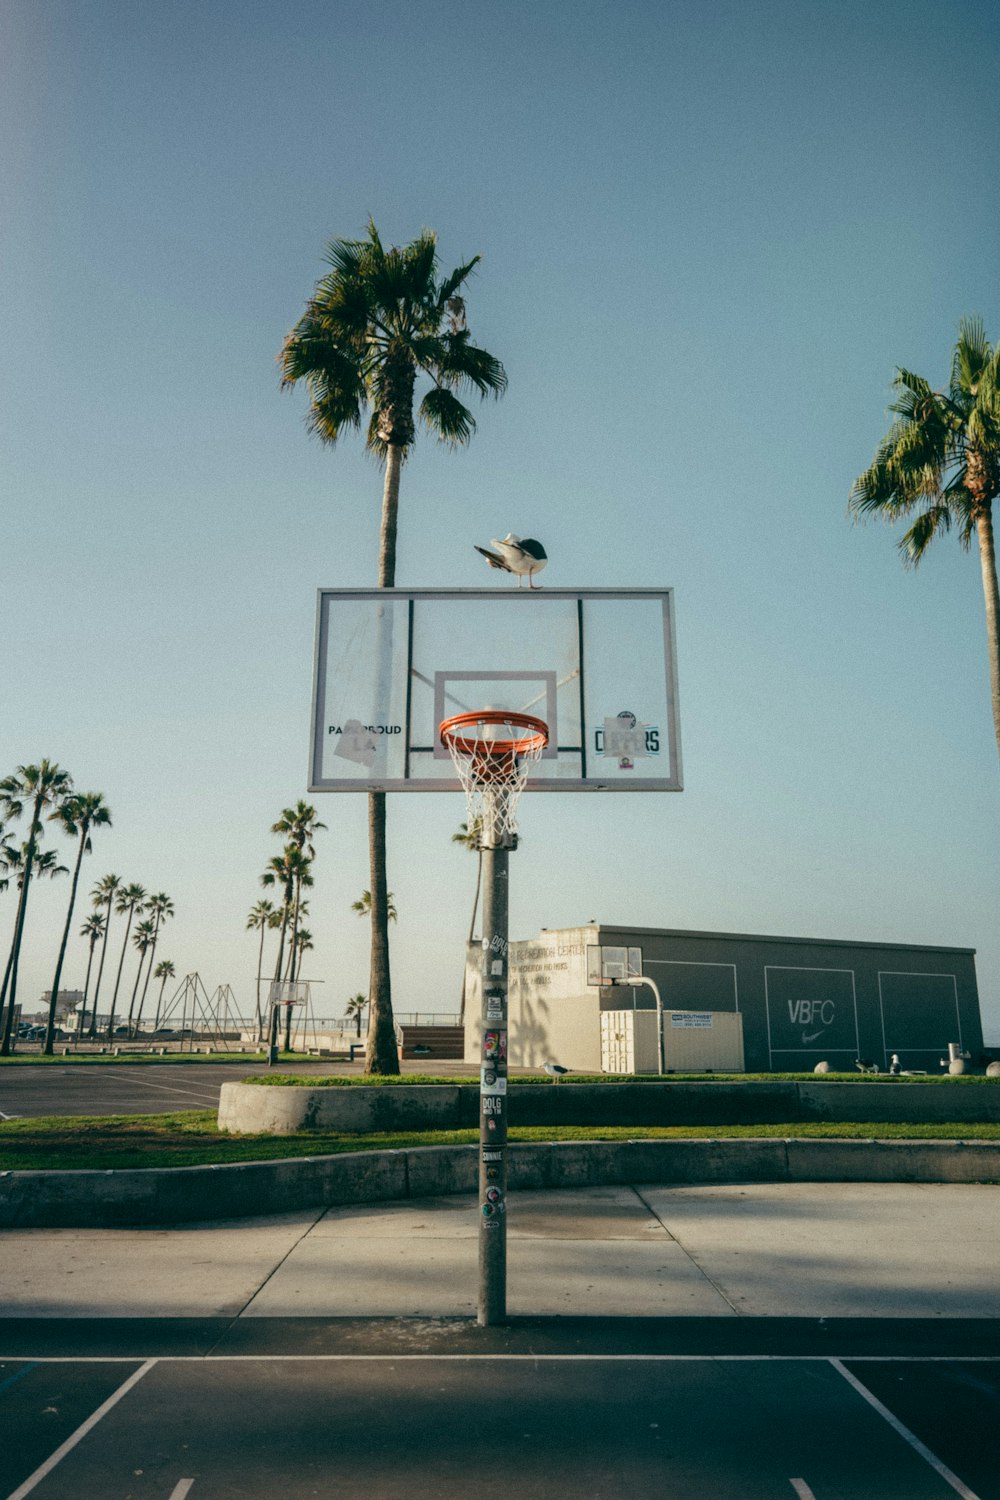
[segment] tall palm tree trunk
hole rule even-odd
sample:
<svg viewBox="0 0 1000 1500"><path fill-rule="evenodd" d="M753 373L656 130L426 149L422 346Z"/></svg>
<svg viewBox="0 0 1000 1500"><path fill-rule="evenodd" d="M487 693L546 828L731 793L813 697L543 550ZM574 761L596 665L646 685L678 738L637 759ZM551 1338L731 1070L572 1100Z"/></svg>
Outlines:
<svg viewBox="0 0 1000 1500"><path fill-rule="evenodd" d="M258 1045L263 1037L263 1025L261 1007L261 990L264 942L266 930L266 921L262 918L260 926L261 933L260 940L257 978L256 987L256 1006L255 1015L257 1039Z"/></svg>
<svg viewBox="0 0 1000 1500"><path fill-rule="evenodd" d="M80 844L77 860L74 869L67 915L58 956L51 994L43 1050L45 1055L52 1055L53 1049L56 1009L63 965L76 900L79 876L88 835L88 827L85 821L78 829Z"/></svg>
<svg viewBox="0 0 1000 1500"><path fill-rule="evenodd" d="M36 843L36 831L40 807L36 804L32 812L31 834L29 838L9 966L9 985L7 1007L2 1040L0 1044L0 1055L9 1055L15 1010L19 961L30 881Z"/></svg>
<svg viewBox="0 0 1000 1500"><path fill-rule="evenodd" d="M107 1031L107 1035L109 1042L113 1037L116 1004L126 953L131 924L135 909L134 905L129 908L128 917L114 990L113 992Z"/></svg>
<svg viewBox="0 0 1000 1500"><path fill-rule="evenodd" d="M368 1033L366 1043L365 1072L379 1074L398 1074L400 1070L392 1011L389 953L386 843L386 813L385 792L369 792L368 799L371 911L371 944ZM389 443L387 449L380 536L378 588L391 588L395 586L396 550L399 487L403 450L399 444Z"/></svg>
<svg viewBox="0 0 1000 1500"><path fill-rule="evenodd" d="M95 988L91 1021L88 1035L91 1040L96 1039L97 1009L108 942L113 898L109 897L107 903L107 912L101 954Z"/></svg>
<svg viewBox="0 0 1000 1500"><path fill-rule="evenodd" d="M96 944L96 940L90 940L82 1009L78 1034L82 1038L85 1029L90 980L94 951Z"/></svg>
<svg viewBox="0 0 1000 1500"><path fill-rule="evenodd" d="M287 882L285 887L282 914L282 921L280 926L278 951L274 974L274 980L280 982L282 978L285 939L288 923L292 892L291 887L291 882Z"/></svg>
<svg viewBox="0 0 1000 1500"><path fill-rule="evenodd" d="M388 907L385 852L385 793L369 793L369 824L371 915L370 996L369 1024L365 1056L365 1071L378 1074L399 1074L399 1064L392 1010L388 930Z"/></svg>
<svg viewBox="0 0 1000 1500"><path fill-rule="evenodd" d="M380 530L378 588L390 588L395 586L398 512L400 479L403 457L402 446L391 442L387 447L386 462Z"/></svg>
<svg viewBox="0 0 1000 1500"><path fill-rule="evenodd" d="M154 1023L154 1031L159 1029L162 1008L162 1004L167 978L172 976L165 974L162 976L161 989L157 1001L156 1013Z"/></svg>
<svg viewBox="0 0 1000 1500"><path fill-rule="evenodd" d="M140 1001L137 1023L137 1029L143 1010L151 976L153 971L158 934L162 918L162 912L157 908L154 918L154 931L148 961L145 980Z"/></svg>
<svg viewBox="0 0 1000 1500"><path fill-rule="evenodd" d="M291 897L291 881L285 885L282 920L280 930L278 951L274 974L274 982L281 982L285 940ZM277 1003L272 999L268 1009L268 1024L269 1046L272 1040L276 1045L278 1032L277 1009Z"/></svg>
<svg viewBox="0 0 1000 1500"><path fill-rule="evenodd" d="M127 1018L127 1027L128 1035L131 1039L135 1034L133 1027L133 1014L144 962L146 957L145 951L141 951Z"/></svg>
<svg viewBox="0 0 1000 1500"><path fill-rule="evenodd" d="M294 982L297 976L297 960L298 956L297 943L301 889L300 879L296 878L294 885L293 908L289 954L285 975L285 980Z"/></svg>
<svg viewBox="0 0 1000 1500"><path fill-rule="evenodd" d="M3 1015L2 1039L0 1039L0 1054L6 1055L10 1049L10 1039L13 1010L9 1005ZM6 964L2 990L0 990L0 1012L3 1012L3 1007L6 999L10 977L13 965L14 949L14 944L12 939ZM20 916L20 906L23 895L23 889L19 894L18 910L15 922L15 933Z"/></svg>
<svg viewBox="0 0 1000 1500"><path fill-rule="evenodd" d="M1000 754L1000 590L998 584L992 511L992 501L987 501L977 514L976 525L985 600L988 653L993 721L998 748Z"/></svg>

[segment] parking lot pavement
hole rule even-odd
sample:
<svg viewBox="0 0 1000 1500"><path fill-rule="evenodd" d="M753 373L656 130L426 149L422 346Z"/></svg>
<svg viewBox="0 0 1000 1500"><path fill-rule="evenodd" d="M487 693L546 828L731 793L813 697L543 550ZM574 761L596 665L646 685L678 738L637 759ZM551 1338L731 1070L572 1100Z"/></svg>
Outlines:
<svg viewBox="0 0 1000 1500"><path fill-rule="evenodd" d="M221 1084L268 1071L261 1059L229 1063L149 1061L140 1063L51 1063L43 1065L0 1064L0 1118L148 1113L218 1107ZM296 1056L292 1062L281 1061L282 1071L306 1075L327 1075L361 1076L362 1065ZM458 1062L435 1062L435 1074L458 1077L476 1075L476 1066ZM403 1062L401 1072L426 1073L428 1064Z"/></svg>
<svg viewBox="0 0 1000 1500"><path fill-rule="evenodd" d="M169 1111L218 1108L221 1083L264 1071L263 1063L214 1064L210 1063L78 1064L19 1065L0 1068L0 1114L9 1118L53 1116L160 1113Z"/></svg>

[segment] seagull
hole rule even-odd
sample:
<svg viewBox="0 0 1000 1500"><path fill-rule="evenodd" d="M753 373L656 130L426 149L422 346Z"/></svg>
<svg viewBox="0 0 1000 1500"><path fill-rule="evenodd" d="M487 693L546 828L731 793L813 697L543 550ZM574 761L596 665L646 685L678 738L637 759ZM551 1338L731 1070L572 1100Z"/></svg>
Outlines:
<svg viewBox="0 0 1000 1500"><path fill-rule="evenodd" d="M544 1071L547 1075L554 1077L557 1084L560 1082L562 1076L566 1075L571 1070L553 1061L549 1061L543 1065Z"/></svg>
<svg viewBox="0 0 1000 1500"><path fill-rule="evenodd" d="M519 589L523 577L528 576L529 588L533 588L533 575L541 571L547 564L547 555L541 543L534 539L521 539L509 532L503 540L491 539L490 546L497 550L491 551L477 545L474 549L486 558L491 567L517 575Z"/></svg>

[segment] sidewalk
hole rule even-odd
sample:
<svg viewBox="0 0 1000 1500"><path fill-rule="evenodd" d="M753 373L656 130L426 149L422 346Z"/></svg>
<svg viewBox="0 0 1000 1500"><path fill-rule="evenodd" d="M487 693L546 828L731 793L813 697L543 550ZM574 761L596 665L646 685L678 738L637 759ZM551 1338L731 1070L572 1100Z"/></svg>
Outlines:
<svg viewBox="0 0 1000 1500"><path fill-rule="evenodd" d="M960 1184L818 1184L601 1187L565 1192L519 1192L511 1195L508 1231L508 1313L513 1317L1000 1318L1000 1296L995 1273L1000 1187ZM0 1307L4 1318L473 1318L476 1310L478 1224L474 1199L464 1195L163 1229L6 1231L0 1271Z"/></svg>

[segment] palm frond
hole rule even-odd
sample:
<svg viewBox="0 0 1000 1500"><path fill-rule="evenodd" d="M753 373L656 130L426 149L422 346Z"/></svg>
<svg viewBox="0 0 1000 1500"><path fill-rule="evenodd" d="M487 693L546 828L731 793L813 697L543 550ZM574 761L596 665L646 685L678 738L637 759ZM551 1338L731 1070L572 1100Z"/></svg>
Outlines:
<svg viewBox="0 0 1000 1500"><path fill-rule="evenodd" d="M898 549L906 566L916 568L933 538L940 532L948 532L951 526L951 513L946 503L929 507L919 515L898 543Z"/></svg>
<svg viewBox="0 0 1000 1500"><path fill-rule="evenodd" d="M953 352L951 378L952 394L975 395L984 367L988 364L992 352L991 347L987 339L983 322L979 316L974 315L960 320L958 341Z"/></svg>
<svg viewBox="0 0 1000 1500"><path fill-rule="evenodd" d="M439 386L434 386L424 396L420 405L420 415L430 430L436 434L440 441L453 446L460 446L469 442L476 428L476 423L469 409L449 391Z"/></svg>
<svg viewBox="0 0 1000 1500"><path fill-rule="evenodd" d="M468 262L452 271L449 276L445 278L438 288L438 306L439 312L442 317L447 309L447 305L467 279L482 258L477 254Z"/></svg>
<svg viewBox="0 0 1000 1500"><path fill-rule="evenodd" d="M507 388L507 377L502 363L485 350L472 343L469 331L465 329L444 334L439 341L440 349L435 363L437 376L448 386L472 386L484 397L490 393L498 399Z"/></svg>
<svg viewBox="0 0 1000 1500"><path fill-rule="evenodd" d="M359 277L365 257L371 253L371 242L343 239L329 241L324 254L324 260L333 267L335 276L348 280ZM374 224L370 222L369 228L377 243L377 235Z"/></svg>

